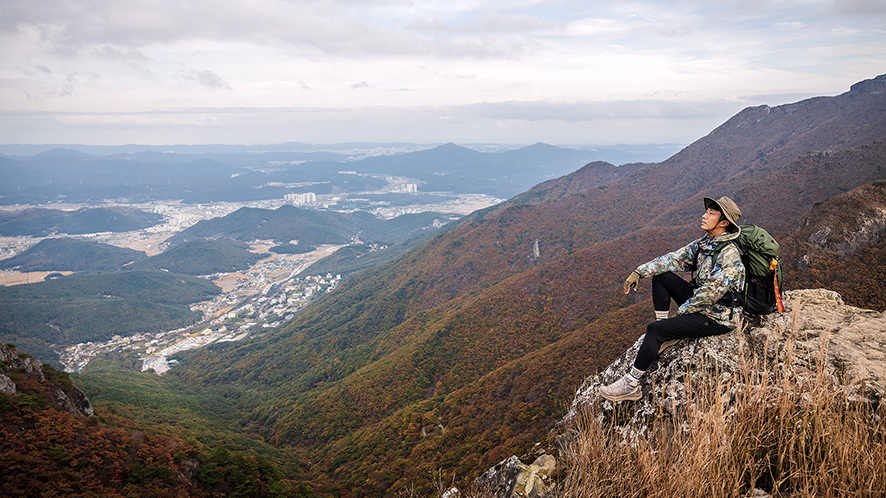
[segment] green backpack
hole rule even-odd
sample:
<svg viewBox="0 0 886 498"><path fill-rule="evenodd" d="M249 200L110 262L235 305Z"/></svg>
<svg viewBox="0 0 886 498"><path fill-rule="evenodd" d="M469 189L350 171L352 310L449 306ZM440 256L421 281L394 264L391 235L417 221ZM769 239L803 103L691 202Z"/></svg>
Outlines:
<svg viewBox="0 0 886 498"><path fill-rule="evenodd" d="M764 315L775 311L784 312L781 296L780 285L782 279L781 268L778 257L779 243L764 229L755 225L740 225L741 233L737 239L719 244L712 253L712 261L716 262L720 252L728 244L735 242L746 270L745 288L738 297L731 291L720 301L733 303L742 302L745 314Z"/></svg>

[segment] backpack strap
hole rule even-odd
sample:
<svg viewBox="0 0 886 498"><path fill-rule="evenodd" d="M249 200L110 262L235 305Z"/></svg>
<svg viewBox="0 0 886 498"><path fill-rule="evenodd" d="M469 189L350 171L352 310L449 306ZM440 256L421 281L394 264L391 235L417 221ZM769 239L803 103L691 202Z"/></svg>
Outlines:
<svg viewBox="0 0 886 498"><path fill-rule="evenodd" d="M712 259L712 266L715 264L720 254L725 246L731 243L735 243L741 256L743 256L744 252L742 248L736 240L730 240L719 243L715 249L709 254ZM700 286L696 280L696 272L698 268L698 256L701 251L701 249L695 253L692 269L690 282L697 287Z"/></svg>
<svg viewBox="0 0 886 498"><path fill-rule="evenodd" d="M773 277L774 281L774 288L776 300L777 310L780 312L784 312L785 310L782 299L781 292L779 286L779 275L780 271L779 266L779 261L777 257L771 258L770 268L774 273Z"/></svg>

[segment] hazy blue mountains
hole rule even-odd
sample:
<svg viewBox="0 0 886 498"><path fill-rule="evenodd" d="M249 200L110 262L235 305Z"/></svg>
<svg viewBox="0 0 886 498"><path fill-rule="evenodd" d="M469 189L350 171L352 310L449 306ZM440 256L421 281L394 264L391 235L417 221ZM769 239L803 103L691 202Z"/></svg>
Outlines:
<svg viewBox="0 0 886 498"><path fill-rule="evenodd" d="M245 243L227 239L197 239L171 247L162 253L134 263L128 268L134 270L162 270L189 275L209 275L215 273L224 273L245 270L254 264L264 256L250 252Z"/></svg>
<svg viewBox="0 0 886 498"><path fill-rule="evenodd" d="M162 215L142 211L137 209L116 206L105 208L85 208L74 211L67 211L37 208L31 208L16 212L0 212L0 236L30 236L39 237L57 234L83 234L103 232L123 232L144 229L162 222Z"/></svg>
<svg viewBox="0 0 886 498"><path fill-rule="evenodd" d="M168 239L172 245L199 238L229 238L243 241L260 240L274 240L280 243L287 243L293 240L312 245L321 244L345 244L350 242L352 236L364 229L382 222L368 212L341 213L309 210L286 205L275 210L252 208L242 208L223 217L203 220Z"/></svg>
<svg viewBox="0 0 886 498"><path fill-rule="evenodd" d="M175 199L190 203L221 201L248 201L281 198L288 193L313 192L317 195L374 191L386 186L385 176L404 176L421 181L420 192L479 193L508 198L546 179L562 176L593 160L603 157L612 159L643 158L655 156L648 148L576 150L541 144L500 152L480 152L450 143L426 150L365 157L320 150L288 150L284 147L263 146L244 151L242 146L176 148L184 153L149 150L103 155L92 153L109 149L90 147L81 148L91 153L66 148L53 149L31 156L0 156L0 174L5 180L0 186L0 202L7 204L36 204L55 201L81 202L120 198L138 202ZM342 173L356 170L360 175Z"/></svg>
<svg viewBox="0 0 886 498"><path fill-rule="evenodd" d="M352 164L352 169L362 174L383 169L392 174L416 178L426 183L421 190L463 193L481 192L500 197L508 198L529 188L547 178L559 177L569 173L588 163L591 156L590 152L561 148L539 143L529 147L492 154L479 152L449 143L432 149L402 155L371 157Z"/></svg>
<svg viewBox="0 0 886 498"><path fill-rule="evenodd" d="M147 257L146 252L123 248L106 244L69 238L47 238L14 257L0 261L0 268L7 269L15 269L20 272L39 271L70 271L74 272L91 271L101 272L108 271L116 271L129 264Z"/></svg>

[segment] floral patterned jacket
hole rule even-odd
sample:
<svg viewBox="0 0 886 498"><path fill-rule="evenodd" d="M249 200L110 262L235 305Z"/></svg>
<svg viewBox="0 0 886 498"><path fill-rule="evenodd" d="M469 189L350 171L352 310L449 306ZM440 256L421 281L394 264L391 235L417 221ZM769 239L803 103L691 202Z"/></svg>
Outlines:
<svg viewBox="0 0 886 498"><path fill-rule="evenodd" d="M720 243L739 238L740 231L724 233L714 237L705 236L676 251L666 254L639 266L636 271L644 278L671 271L692 271L696 261L698 266L695 270L695 287L693 295L679 307L677 314L701 313L726 326L734 328L740 324L742 313L742 302L736 302L735 308L718 302L729 290L734 289L740 293L745 284L746 272L736 244L725 244L716 261L711 261L714 250Z"/></svg>

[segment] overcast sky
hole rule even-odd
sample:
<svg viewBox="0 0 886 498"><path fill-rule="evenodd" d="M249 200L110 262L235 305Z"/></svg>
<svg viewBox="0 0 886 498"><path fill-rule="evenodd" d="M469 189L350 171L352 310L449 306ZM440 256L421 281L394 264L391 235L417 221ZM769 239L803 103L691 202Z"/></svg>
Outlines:
<svg viewBox="0 0 886 498"><path fill-rule="evenodd" d="M886 73L886 0L678 1L402 0L0 0L0 143L141 144L261 144L287 142L332 143L353 141L560 144L691 143L745 107L766 104L774 106L814 96L843 94L854 83Z"/></svg>

